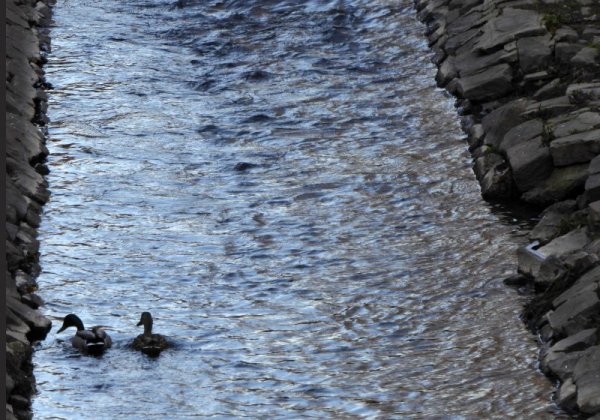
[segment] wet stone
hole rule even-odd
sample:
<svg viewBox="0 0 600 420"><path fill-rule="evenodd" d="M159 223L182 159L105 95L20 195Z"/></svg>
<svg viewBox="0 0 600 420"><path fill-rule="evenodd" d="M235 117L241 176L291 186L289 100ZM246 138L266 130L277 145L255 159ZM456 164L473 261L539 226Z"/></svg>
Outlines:
<svg viewBox="0 0 600 420"><path fill-rule="evenodd" d="M512 68L507 64L501 64L489 68L478 73L459 79L457 89L460 96L473 101L483 101L498 98L512 90L512 81L513 77Z"/></svg>

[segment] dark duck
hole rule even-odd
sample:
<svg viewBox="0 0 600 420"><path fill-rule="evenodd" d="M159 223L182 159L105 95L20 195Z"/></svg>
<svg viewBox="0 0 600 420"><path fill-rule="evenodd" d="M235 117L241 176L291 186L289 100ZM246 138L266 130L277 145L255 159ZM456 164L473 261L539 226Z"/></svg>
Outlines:
<svg viewBox="0 0 600 420"><path fill-rule="evenodd" d="M153 357L158 356L160 352L170 346L165 337L159 334L152 334L153 319L150 312L143 312L137 326L144 325L144 333L137 336L132 343L133 348Z"/></svg>
<svg viewBox="0 0 600 420"><path fill-rule="evenodd" d="M112 341L109 335L99 326L94 326L87 330L84 327L83 323L79 317L74 314L69 314L64 319L62 327L56 332L59 333L70 327L75 327L77 330L75 334L71 339L73 347L86 354L97 355L101 354L112 345Z"/></svg>

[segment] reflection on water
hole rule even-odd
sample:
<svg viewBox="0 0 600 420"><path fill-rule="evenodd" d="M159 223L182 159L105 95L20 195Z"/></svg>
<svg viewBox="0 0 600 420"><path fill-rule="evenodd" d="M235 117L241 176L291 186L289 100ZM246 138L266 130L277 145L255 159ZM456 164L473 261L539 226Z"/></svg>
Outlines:
<svg viewBox="0 0 600 420"><path fill-rule="evenodd" d="M86 322L110 326L115 346L100 359L80 357L67 346L67 335L52 332L33 357L39 392L33 404L36 418L150 418L218 417L384 418L552 416L551 386L536 370L537 345L517 319L523 301L501 281L514 270L514 245L524 242L524 225L508 214L500 214L481 200L449 96L433 87L434 70L409 1L185 0L59 1L47 77L52 82L50 139L52 200L46 208L41 236L43 274L39 278L47 315L57 320L72 311ZM141 312L148 310L155 316L155 331L170 336L177 346L153 360L127 349Z"/></svg>

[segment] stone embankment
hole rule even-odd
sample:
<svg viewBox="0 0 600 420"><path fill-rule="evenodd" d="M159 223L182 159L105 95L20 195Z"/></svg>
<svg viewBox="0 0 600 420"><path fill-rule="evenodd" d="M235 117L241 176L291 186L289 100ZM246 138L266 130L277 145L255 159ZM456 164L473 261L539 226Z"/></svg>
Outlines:
<svg viewBox="0 0 600 420"><path fill-rule="evenodd" d="M46 85L41 67L44 63L44 52L51 48L47 28L51 15L47 2L32 0L7 0L6 7L6 198L6 257L8 269L6 273L6 419L22 419L31 418L30 403L35 386L32 370L32 343L45 338L52 324L36 310L42 302L33 292L37 289L35 279L40 270L38 262L39 244L36 238L36 229L39 225L42 205L50 198L43 175L48 172L44 162L48 152L44 145L45 137L44 126L46 122L45 114L47 99L45 91Z"/></svg>
<svg viewBox="0 0 600 420"><path fill-rule="evenodd" d="M474 162L474 169L485 199L518 199L545 208L540 221L531 233L531 244L518 250L519 274L508 280L514 284L526 284L535 286L535 297L525 310L524 317L530 327L540 334L543 347L540 357L542 371L561 382L555 400L563 408L600 420L600 2L596 0L415 0L418 16L427 26L426 34L438 69L436 81L457 97L457 104Z"/></svg>

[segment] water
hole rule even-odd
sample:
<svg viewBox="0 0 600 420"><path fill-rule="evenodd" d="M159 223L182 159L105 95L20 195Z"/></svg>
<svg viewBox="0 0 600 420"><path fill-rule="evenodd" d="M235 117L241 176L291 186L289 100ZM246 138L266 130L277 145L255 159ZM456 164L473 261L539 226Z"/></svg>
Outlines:
<svg viewBox="0 0 600 420"><path fill-rule="evenodd" d="M552 386L536 369L537 344L517 318L524 300L501 282L515 267L514 247L525 242L526 223L481 200L450 97L434 87L434 67L409 0L354 1L238 0L141 0L65 1L56 4L53 50L45 70L51 83L49 160L52 197L46 208L41 232L43 272L39 279L46 312L56 326L33 356L39 392L32 405L37 419L120 418L490 418L559 416L551 401ZM74 311L89 325L107 325L115 346L101 358L81 357L68 346L69 333L54 334L63 316ZM154 360L128 349L129 342L142 331L135 324L146 309L155 316L155 331L169 336L176 346Z"/></svg>

